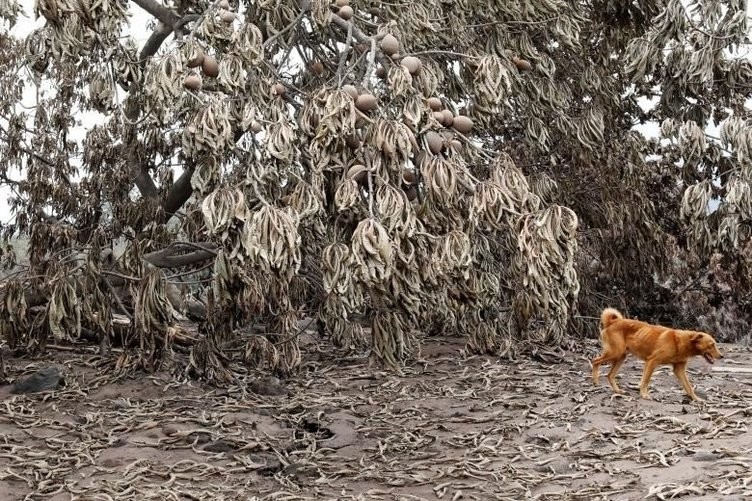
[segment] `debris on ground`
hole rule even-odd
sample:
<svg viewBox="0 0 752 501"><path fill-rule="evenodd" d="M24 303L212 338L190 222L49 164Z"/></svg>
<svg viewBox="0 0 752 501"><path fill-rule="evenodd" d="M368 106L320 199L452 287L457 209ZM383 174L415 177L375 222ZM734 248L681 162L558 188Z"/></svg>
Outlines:
<svg viewBox="0 0 752 501"><path fill-rule="evenodd" d="M44 500L95 499L132 500L195 499L230 500L424 500L517 500L742 499L752 495L752 380L746 372L700 371L701 360L689 366L690 379L707 401L690 403L669 368L658 369L652 381L650 401L638 399L641 362L629 358L619 378L626 395L615 396L606 385L592 387L588 359L598 351L594 342L583 354L570 353L553 363L531 358L509 362L487 357L460 357L461 342L447 343L426 339L420 362L405 368L402 375L370 366L367 359L342 359L331 353L309 354L299 374L281 381L261 374L238 372L238 383L221 389L162 373L115 381L95 354L65 354L67 384L50 399L41 394L0 396L0 491L9 499ZM740 368L752 366L750 349L726 344L724 364ZM9 371L13 376L23 371L9 360Z"/></svg>

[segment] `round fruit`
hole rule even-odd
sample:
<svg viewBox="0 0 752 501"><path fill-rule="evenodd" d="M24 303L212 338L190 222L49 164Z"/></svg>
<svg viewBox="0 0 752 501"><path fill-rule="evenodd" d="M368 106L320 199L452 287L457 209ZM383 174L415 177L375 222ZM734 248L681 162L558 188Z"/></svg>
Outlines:
<svg viewBox="0 0 752 501"><path fill-rule="evenodd" d="M350 135L348 135L345 140L347 145L352 149L356 149L360 147L361 143L360 139L354 134Z"/></svg>
<svg viewBox="0 0 752 501"><path fill-rule="evenodd" d="M512 61L518 69L518 70L523 71L527 71L532 69L532 65L528 60L519 58L517 57L512 57Z"/></svg>
<svg viewBox="0 0 752 501"><path fill-rule="evenodd" d="M434 131L428 131L425 136L428 147L430 151L434 154L440 153L443 147L443 139L440 134Z"/></svg>
<svg viewBox="0 0 752 501"><path fill-rule="evenodd" d="M204 57L201 65L203 71L206 76L213 77L217 77L219 73L218 63L212 56L208 55L204 55Z"/></svg>
<svg viewBox="0 0 752 501"><path fill-rule="evenodd" d="M194 73L190 73L185 77L184 82L184 86L188 89L193 90L197 90L201 88L202 83L202 79L198 74Z"/></svg>
<svg viewBox="0 0 752 501"><path fill-rule="evenodd" d="M450 144L456 151L460 151L462 148L462 144L459 140L455 139L450 140Z"/></svg>
<svg viewBox="0 0 752 501"><path fill-rule="evenodd" d="M284 85L284 84L277 82L279 83L275 83L272 87L272 90L275 95L277 95L281 96L285 94L287 89Z"/></svg>
<svg viewBox="0 0 752 501"><path fill-rule="evenodd" d="M357 109L363 112L369 111L375 108L377 104L377 98L369 93L363 93L358 96L355 101L355 105Z"/></svg>
<svg viewBox="0 0 752 501"><path fill-rule="evenodd" d="M413 201L417 198L418 194L417 188L414 186L409 186L408 188L404 190L407 197L409 201Z"/></svg>
<svg viewBox="0 0 752 501"><path fill-rule="evenodd" d="M442 111L443 117L443 119L442 124L447 127L451 126L453 122L453 117L454 119L453 113L449 110L445 109Z"/></svg>
<svg viewBox="0 0 752 501"><path fill-rule="evenodd" d="M438 123L443 124L444 118L444 116L442 112L440 111L436 111L432 113L433 117Z"/></svg>
<svg viewBox="0 0 752 501"><path fill-rule="evenodd" d="M382 79L386 78L387 74L387 73L384 67L383 66L379 66L376 70L376 75L377 77Z"/></svg>
<svg viewBox="0 0 752 501"><path fill-rule="evenodd" d="M262 129L262 125L257 121L256 120L252 120L250 126L251 131L255 133L259 133Z"/></svg>
<svg viewBox="0 0 752 501"><path fill-rule="evenodd" d="M222 10L220 13L220 18L224 23L228 24L232 24L235 20L236 18L236 14L232 12L226 10Z"/></svg>
<svg viewBox="0 0 752 501"><path fill-rule="evenodd" d="M353 8L348 5L345 5L339 9L338 14L342 19L349 20L353 17L354 13Z"/></svg>
<svg viewBox="0 0 752 501"><path fill-rule="evenodd" d="M407 68L410 74L414 75L418 73L422 67L422 63L420 59L416 57L412 56L407 56L402 59L403 60L399 63L406 68Z"/></svg>
<svg viewBox="0 0 752 501"><path fill-rule="evenodd" d="M399 49L399 42L392 34L388 34L384 36L381 42L381 48L383 52L389 56L391 56L397 53Z"/></svg>
<svg viewBox="0 0 752 501"><path fill-rule="evenodd" d="M468 117L461 115L459 115L455 117L454 116L452 126L459 132L465 134L469 133L471 130L473 125L473 121Z"/></svg>
<svg viewBox="0 0 752 501"><path fill-rule="evenodd" d="M430 97L432 98L428 98L427 103L430 109L435 112L439 112L442 108L442 103L440 99L436 97Z"/></svg>
<svg viewBox="0 0 752 501"><path fill-rule="evenodd" d="M220 0L220 1L218 4L219 8L227 10L229 10L230 6L228 0Z"/></svg>
<svg viewBox="0 0 752 501"><path fill-rule="evenodd" d="M325 68L322 62L320 61L316 61L312 63L311 62L310 68L312 72L313 73L318 76L322 75L324 72Z"/></svg>
<svg viewBox="0 0 752 501"><path fill-rule="evenodd" d="M402 175L403 184L408 185L410 185L416 182L417 177L415 171L411 170L403 170Z"/></svg>
<svg viewBox="0 0 752 501"><path fill-rule="evenodd" d="M353 85L347 84L343 86L342 85L342 90L349 94L353 99L357 99L358 95L358 93L357 88Z"/></svg>

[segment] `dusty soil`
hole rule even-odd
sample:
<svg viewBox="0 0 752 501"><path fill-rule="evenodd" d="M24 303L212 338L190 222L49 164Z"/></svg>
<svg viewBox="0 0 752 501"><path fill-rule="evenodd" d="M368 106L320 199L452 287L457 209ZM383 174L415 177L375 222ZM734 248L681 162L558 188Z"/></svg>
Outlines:
<svg viewBox="0 0 752 501"><path fill-rule="evenodd" d="M740 346L722 345L726 358L711 369L701 359L693 362L689 377L706 403L689 403L669 370L661 368L653 379L651 402L636 398L641 364L630 358L622 371L621 383L629 394L617 398L604 386L594 388L590 382L588 358L596 352L595 343L559 359L503 361L489 357L458 357L462 343L426 340L420 361L399 375L370 366L366 360L339 358L311 347L299 376L280 382L247 373L236 386L220 389L164 373L113 382L99 357L83 350L55 353L44 361L8 360L10 380L53 364L64 370L67 385L63 390L33 395L10 395L7 387L0 389L0 499L111 500L371 499L375 500L538 499L542 500L670 498L739 500L752 496L752 435L748 430L752 408L752 372L752 350Z"/></svg>

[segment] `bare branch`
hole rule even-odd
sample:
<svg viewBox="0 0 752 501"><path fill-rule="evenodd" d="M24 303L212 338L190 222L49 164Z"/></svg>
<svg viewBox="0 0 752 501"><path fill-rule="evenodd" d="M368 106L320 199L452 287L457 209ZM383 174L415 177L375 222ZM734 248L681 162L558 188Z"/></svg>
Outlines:
<svg viewBox="0 0 752 501"><path fill-rule="evenodd" d="M161 45L166 39L172 31L171 29L156 29L145 43L140 53L139 57L142 64L150 57L156 53Z"/></svg>
<svg viewBox="0 0 752 501"><path fill-rule="evenodd" d="M165 25L160 26L156 29L145 43L140 54L140 60L142 63L157 52L162 43L166 40L173 31L176 33L176 38L179 38L184 31L185 25L191 22L198 20L201 16L197 14L188 14L175 21L173 25Z"/></svg>
<svg viewBox="0 0 752 501"><path fill-rule="evenodd" d="M139 143L134 134L128 155L128 165L135 184L143 196L149 198L156 198L158 195L158 190L154 181L148 173L149 165L143 162L139 153L140 150ZM130 111L136 115L140 112L132 111L135 106L125 112Z"/></svg>
<svg viewBox="0 0 752 501"><path fill-rule="evenodd" d="M140 7L160 21L165 25L171 28L179 21L180 17L175 12L153 0L134 0L134 3Z"/></svg>
<svg viewBox="0 0 752 501"><path fill-rule="evenodd" d="M352 29L352 36L360 43L371 45L372 39L350 21L344 19L336 14L332 14L332 23L339 27L347 33ZM388 63L386 57L378 50L377 59L386 67Z"/></svg>
<svg viewBox="0 0 752 501"><path fill-rule="evenodd" d="M189 166L172 185L162 206L164 210L164 221L168 220L172 215L176 213L191 196L193 191L191 180L194 170L194 166Z"/></svg>

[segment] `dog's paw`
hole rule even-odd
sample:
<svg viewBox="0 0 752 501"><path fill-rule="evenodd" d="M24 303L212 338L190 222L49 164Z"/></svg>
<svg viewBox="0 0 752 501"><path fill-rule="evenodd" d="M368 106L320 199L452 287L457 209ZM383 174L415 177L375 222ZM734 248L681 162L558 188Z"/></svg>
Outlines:
<svg viewBox="0 0 752 501"><path fill-rule="evenodd" d="M642 399L648 400L652 400L652 397L647 393L641 393L640 395Z"/></svg>

